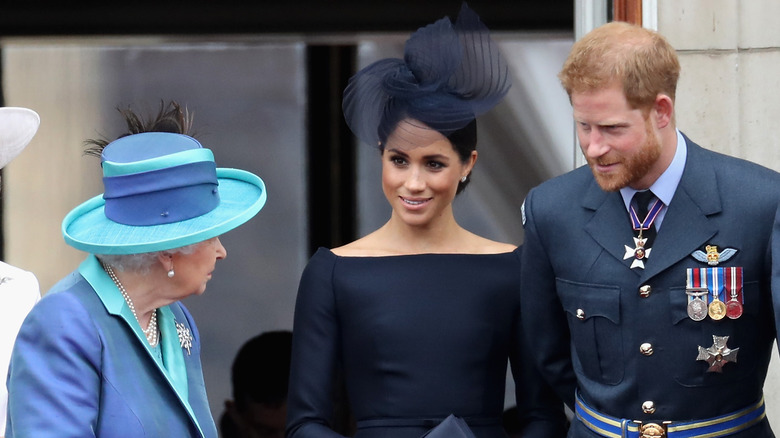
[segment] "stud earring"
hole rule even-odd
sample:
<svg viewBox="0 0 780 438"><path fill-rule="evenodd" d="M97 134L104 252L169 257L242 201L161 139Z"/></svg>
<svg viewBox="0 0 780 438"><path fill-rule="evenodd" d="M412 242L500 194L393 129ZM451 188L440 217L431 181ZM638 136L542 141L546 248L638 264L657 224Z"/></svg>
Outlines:
<svg viewBox="0 0 780 438"><path fill-rule="evenodd" d="M463 176L460 180L461 183L465 183L467 179L467 175L465 176Z"/></svg>

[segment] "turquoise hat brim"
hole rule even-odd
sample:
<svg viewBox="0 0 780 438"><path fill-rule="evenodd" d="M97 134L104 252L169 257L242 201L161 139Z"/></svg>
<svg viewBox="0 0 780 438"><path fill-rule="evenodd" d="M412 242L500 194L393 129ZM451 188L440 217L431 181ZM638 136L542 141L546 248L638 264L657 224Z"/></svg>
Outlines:
<svg viewBox="0 0 780 438"><path fill-rule="evenodd" d="M178 222L149 226L136 226L120 224L107 218L104 212L105 201L102 194L83 203L67 214L62 223L62 232L66 243L75 248L94 254L131 254L151 252L173 249L204 241L220 235L237 227L255 216L263 207L267 198L265 185L261 178L249 172L237 169L217 168L217 176L219 184L220 203L214 210L194 218Z"/></svg>

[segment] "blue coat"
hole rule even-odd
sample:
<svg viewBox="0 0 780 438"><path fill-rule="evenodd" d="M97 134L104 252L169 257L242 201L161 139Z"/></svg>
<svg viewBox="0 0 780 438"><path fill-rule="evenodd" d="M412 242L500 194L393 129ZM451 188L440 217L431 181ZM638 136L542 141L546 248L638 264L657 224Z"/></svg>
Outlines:
<svg viewBox="0 0 780 438"><path fill-rule="evenodd" d="M780 251L780 226L776 217L780 195L780 174L755 164L703 149L686 138L688 155L683 173L644 269L630 269L631 260L624 260L625 245L631 245L634 234L620 193L600 190L588 165L542 184L530 192L524 204L525 237L522 273L522 320L541 371L571 407L574 402L575 387L589 405L610 416L635 420L701 420L741 409L759 401L776 334L773 309L780 310L780 294L772 295L772 251ZM738 319L692 321L687 314L686 269L709 267L691 255L715 244L719 250L736 249L737 253L717 267L743 267L744 314ZM713 336L728 336L727 347L738 350L738 361L725 364L721 372L707 372L708 363L697 359L699 346L706 348L714 344ZM757 426L733 437L772 437L766 419ZM569 436L595 436L575 420ZM646 413L641 405L651 400L656 412Z"/></svg>
<svg viewBox="0 0 780 438"><path fill-rule="evenodd" d="M178 302L160 309L158 320L163 336L160 343L163 359L156 359L127 305L94 256L90 256L79 268L57 284L33 309L23 324L14 347L8 378L9 404L6 437L163 437L193 437L216 438L217 432L209 409L201 370L199 335L189 312ZM177 335L177 324L181 332L189 331L191 338L190 352L183 348Z"/></svg>

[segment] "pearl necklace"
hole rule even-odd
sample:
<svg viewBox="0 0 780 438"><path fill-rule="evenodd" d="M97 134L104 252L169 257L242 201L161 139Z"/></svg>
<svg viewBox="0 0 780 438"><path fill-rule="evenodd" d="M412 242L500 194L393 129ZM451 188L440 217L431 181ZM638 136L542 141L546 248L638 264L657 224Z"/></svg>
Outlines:
<svg viewBox="0 0 780 438"><path fill-rule="evenodd" d="M153 347L157 346L159 339L159 334L157 320L157 309L154 309L147 328L142 330L149 344ZM119 281L110 265L104 265L104 268L119 290L135 318L140 323L133 303L122 284Z"/></svg>

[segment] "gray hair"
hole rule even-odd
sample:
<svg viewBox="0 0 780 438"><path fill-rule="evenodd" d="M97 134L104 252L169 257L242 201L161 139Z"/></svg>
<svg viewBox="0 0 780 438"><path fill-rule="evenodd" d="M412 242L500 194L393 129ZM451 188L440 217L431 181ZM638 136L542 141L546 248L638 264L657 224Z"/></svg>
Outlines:
<svg viewBox="0 0 780 438"><path fill-rule="evenodd" d="M150 271L152 266L157 262L158 257L162 254L192 254L195 250L202 242L168 250L142 253L121 255L115 254L94 254L102 264L110 266L117 271L124 271L137 272L142 274L146 274Z"/></svg>

